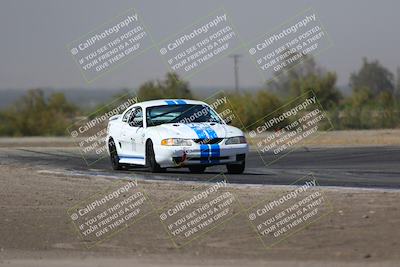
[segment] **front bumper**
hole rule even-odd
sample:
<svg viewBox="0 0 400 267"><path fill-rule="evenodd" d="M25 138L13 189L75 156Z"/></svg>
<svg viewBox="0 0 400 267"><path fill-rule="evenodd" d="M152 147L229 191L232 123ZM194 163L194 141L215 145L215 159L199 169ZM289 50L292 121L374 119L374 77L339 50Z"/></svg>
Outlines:
<svg viewBox="0 0 400 267"><path fill-rule="evenodd" d="M155 146L155 155L157 163L162 167L182 167L192 165L203 165L207 166L228 164L235 163L240 163L244 161L245 157L249 150L248 144L240 144L230 145L220 144L218 145L194 145L185 147L171 146L160 146L162 145Z"/></svg>

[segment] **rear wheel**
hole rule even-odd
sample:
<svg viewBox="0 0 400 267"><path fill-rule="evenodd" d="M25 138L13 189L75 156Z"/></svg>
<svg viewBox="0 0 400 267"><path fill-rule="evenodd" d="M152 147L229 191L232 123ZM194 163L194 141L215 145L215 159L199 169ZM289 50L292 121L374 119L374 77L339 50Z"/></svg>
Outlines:
<svg viewBox="0 0 400 267"><path fill-rule="evenodd" d="M245 161L241 162L243 163L237 164L227 164L227 169L229 174L242 174L244 172L245 166Z"/></svg>
<svg viewBox="0 0 400 267"><path fill-rule="evenodd" d="M112 139L110 139L109 142L108 147L109 145L110 158L113 170L119 170L123 169L123 165L119 163L119 158L115 144L114 140Z"/></svg>
<svg viewBox="0 0 400 267"><path fill-rule="evenodd" d="M196 165L192 165L194 166L188 166L189 169L191 173L203 173L205 171L206 167L207 166Z"/></svg>
<svg viewBox="0 0 400 267"><path fill-rule="evenodd" d="M164 168L161 168L159 164L156 162L154 150L152 141L150 139L146 144L146 164L149 168L151 172L155 173L159 172L163 172L167 169Z"/></svg>

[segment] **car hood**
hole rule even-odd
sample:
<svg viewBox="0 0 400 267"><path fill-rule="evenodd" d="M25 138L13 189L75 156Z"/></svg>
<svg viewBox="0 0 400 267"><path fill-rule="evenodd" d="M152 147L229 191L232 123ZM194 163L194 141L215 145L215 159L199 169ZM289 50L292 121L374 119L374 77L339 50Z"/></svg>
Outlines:
<svg viewBox="0 0 400 267"><path fill-rule="evenodd" d="M224 124L212 123L191 123L187 124L179 123L169 123L167 124L163 124L158 126L152 127L153 129L161 134L163 138L174 138L197 139L203 139L224 138L243 135L242 131L235 127Z"/></svg>

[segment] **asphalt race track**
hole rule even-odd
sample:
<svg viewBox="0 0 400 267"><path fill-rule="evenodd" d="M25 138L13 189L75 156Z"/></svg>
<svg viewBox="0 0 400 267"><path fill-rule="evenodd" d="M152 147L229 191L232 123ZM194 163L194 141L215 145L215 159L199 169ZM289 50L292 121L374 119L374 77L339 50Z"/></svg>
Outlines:
<svg viewBox="0 0 400 267"><path fill-rule="evenodd" d="M245 173L240 175L231 175L225 174L230 183L245 184L260 184L283 185L289 184L309 173L313 173L321 186L332 186L378 188L400 188L400 147L382 147L375 147L323 148L300 148L269 166L265 166L258 153L253 151L248 155ZM217 166L208 168L204 174L191 174L187 168L177 169L168 169L167 173L155 174L148 172L146 168L140 167L122 171L112 171L108 158L104 158L89 166L84 162L77 149L69 148L45 148L32 147L28 148L0 148L0 164L10 163L28 166L35 166L45 171L63 173L73 175L105 176L113 178L132 176L142 179L155 180L206 181L221 173L226 171L225 166Z"/></svg>

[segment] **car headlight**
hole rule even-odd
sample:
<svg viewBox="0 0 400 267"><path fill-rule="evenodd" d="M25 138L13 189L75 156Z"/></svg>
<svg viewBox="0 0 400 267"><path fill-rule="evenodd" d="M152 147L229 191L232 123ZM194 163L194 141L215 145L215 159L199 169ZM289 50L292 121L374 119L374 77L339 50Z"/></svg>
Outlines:
<svg viewBox="0 0 400 267"><path fill-rule="evenodd" d="M167 139L163 139L161 142L161 145L168 146L191 146L192 144L192 140L188 139L176 138L171 138Z"/></svg>
<svg viewBox="0 0 400 267"><path fill-rule="evenodd" d="M226 145L239 144L243 144L247 143L246 138L243 136L235 136L237 137L232 137L227 139L225 143Z"/></svg>

